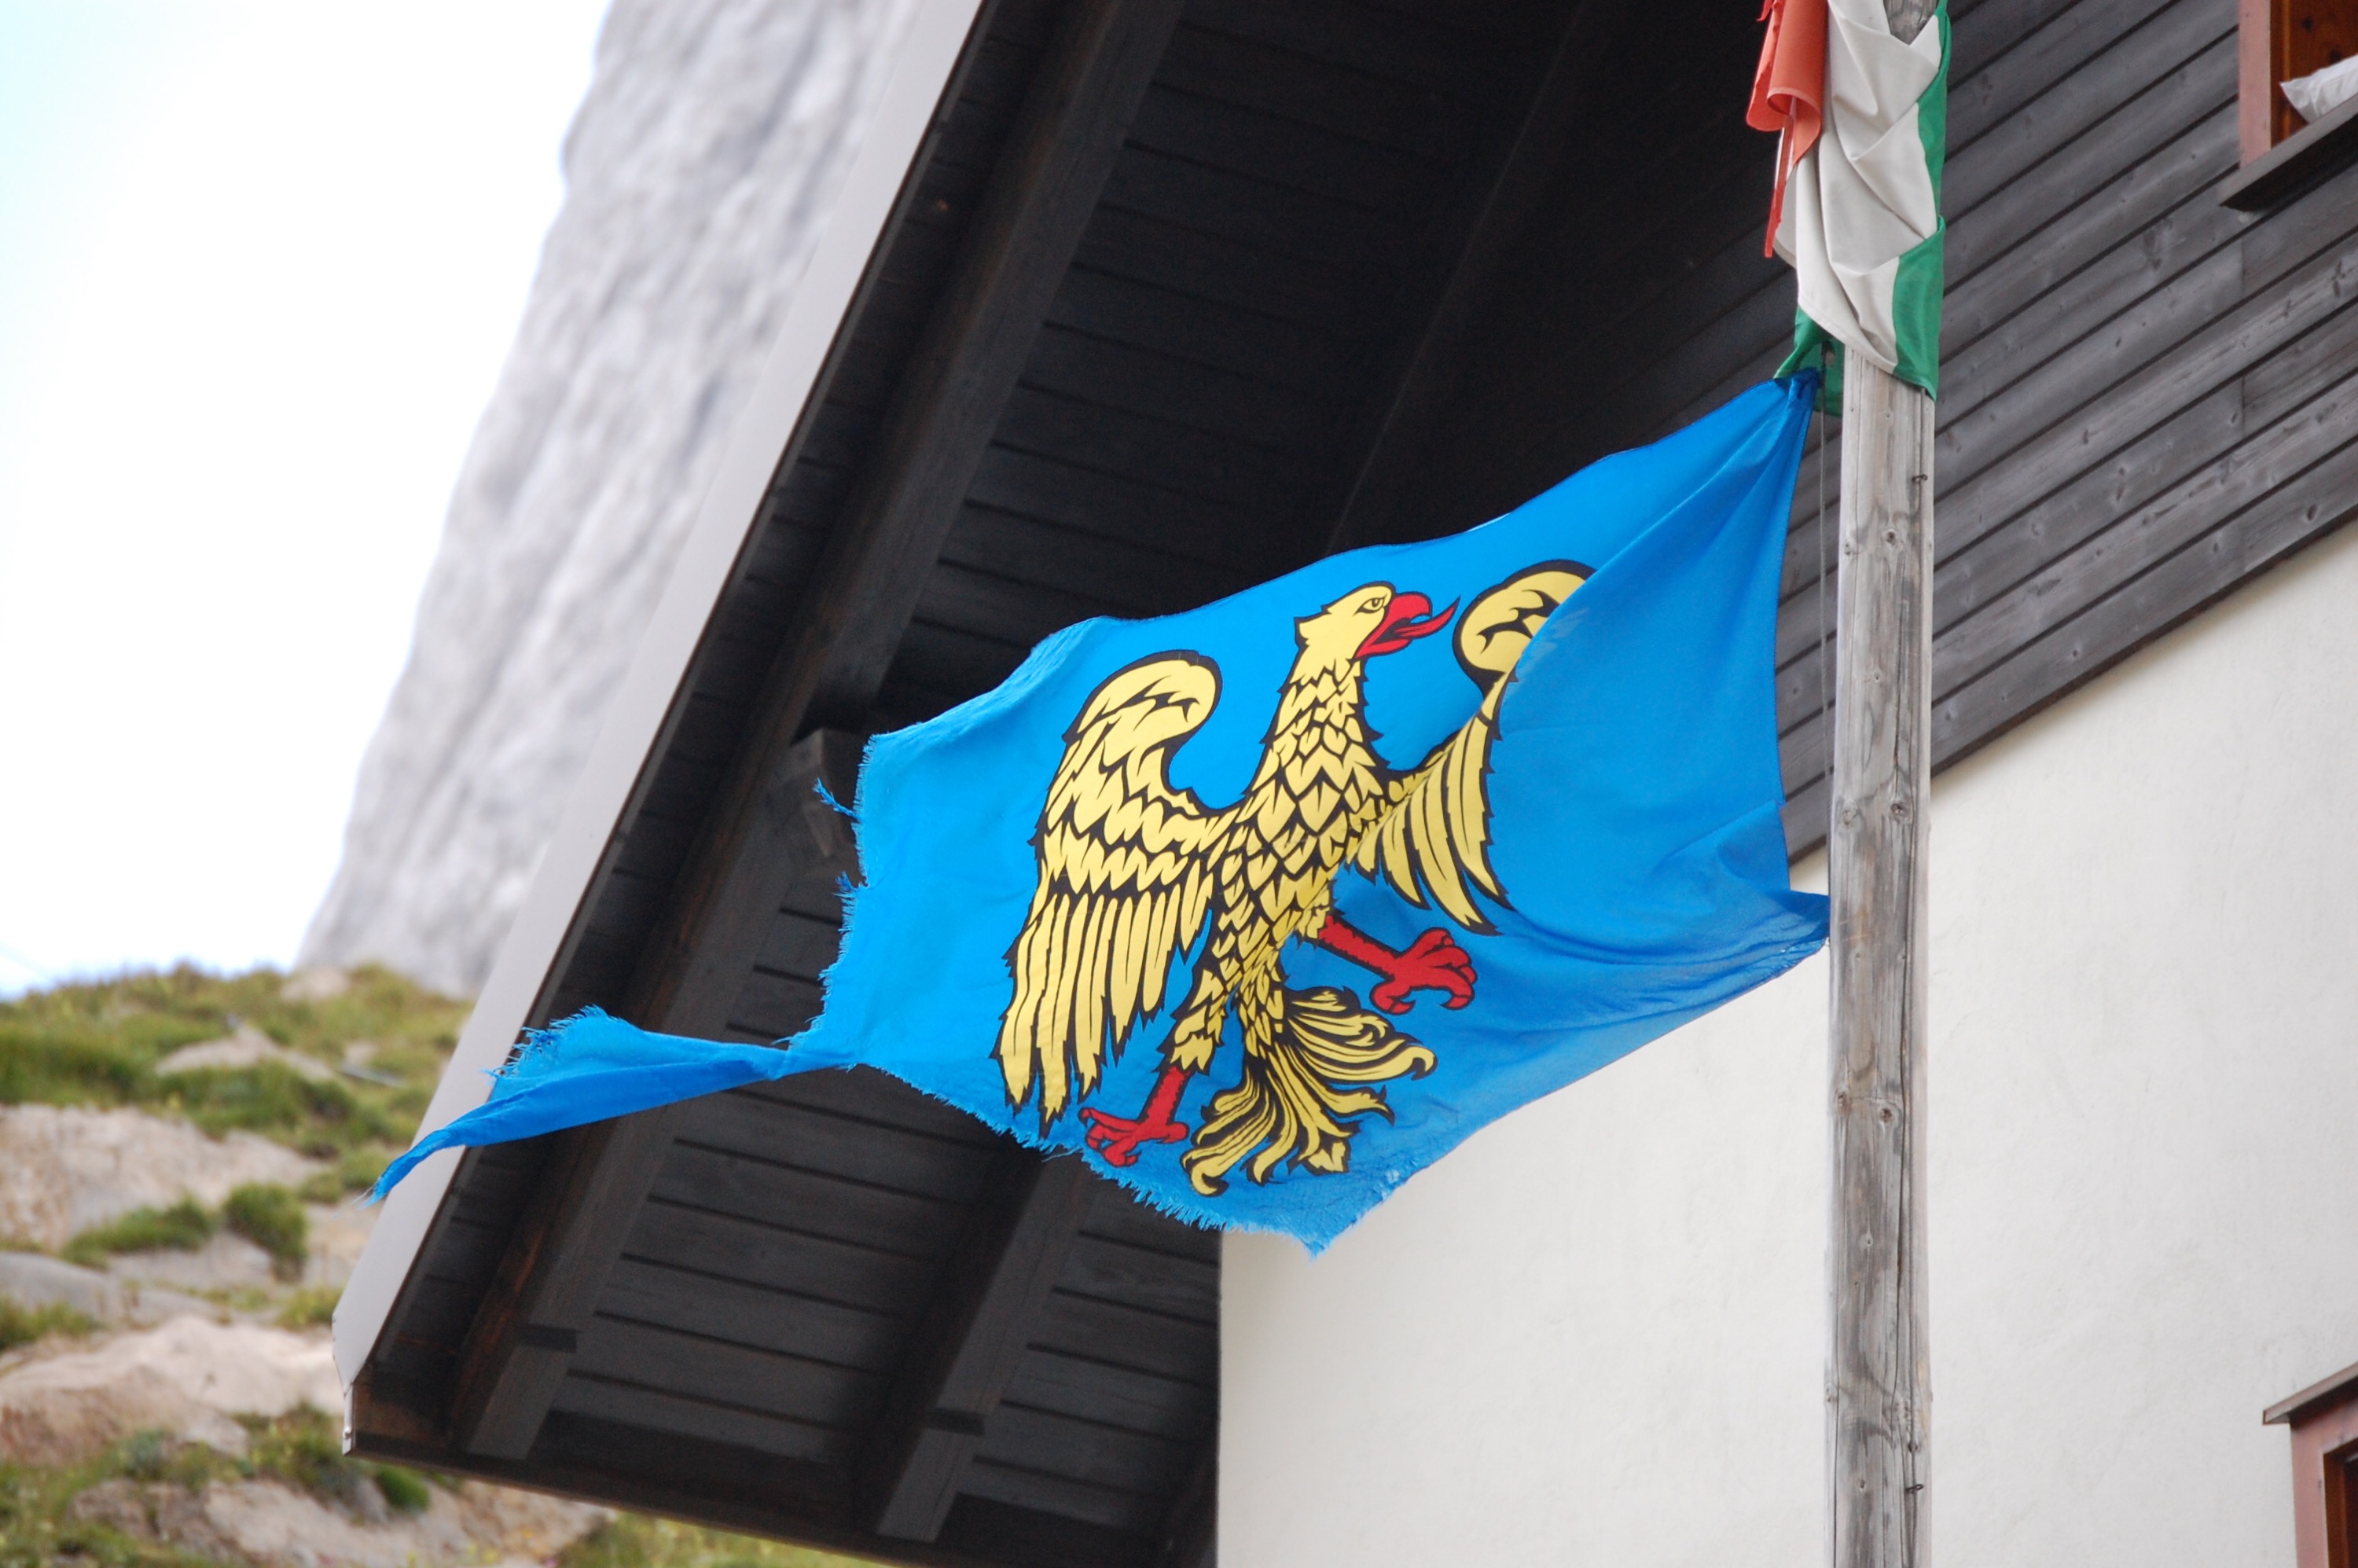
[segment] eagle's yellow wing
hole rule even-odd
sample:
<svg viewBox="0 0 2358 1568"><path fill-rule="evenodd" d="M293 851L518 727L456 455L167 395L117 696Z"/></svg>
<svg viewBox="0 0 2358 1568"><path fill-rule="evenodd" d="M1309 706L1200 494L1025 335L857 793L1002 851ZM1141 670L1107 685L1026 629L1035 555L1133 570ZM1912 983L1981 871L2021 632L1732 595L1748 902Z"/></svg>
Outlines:
<svg viewBox="0 0 2358 1568"><path fill-rule="evenodd" d="M1071 729L1035 834L1039 879L1024 925L1008 956L1015 993L1002 1018L996 1049L1011 1106L1022 1106L1037 1087L1043 1129L1095 1086L1108 1048L1117 1051L1141 1017L1161 1008L1173 959L1191 944L1206 918L1212 855L1225 819L1169 783L1169 755L1207 719L1220 694L1217 667L1191 654L1172 654L1132 664L1100 685Z"/></svg>
<svg viewBox="0 0 2358 1568"><path fill-rule="evenodd" d="M1488 858L1490 813L1487 784L1500 703L1517 661L1549 615L1587 578L1587 570L1569 562L1550 562L1528 569L1480 596L1460 618L1455 641L1460 663L1486 690L1476 712L1457 732L1434 749L1415 770L1392 781L1390 809L1356 844L1352 860L1362 872L1379 877L1413 905L1432 903L1468 931L1486 935L1495 929L1473 899L1476 890L1502 904L1506 896Z"/></svg>

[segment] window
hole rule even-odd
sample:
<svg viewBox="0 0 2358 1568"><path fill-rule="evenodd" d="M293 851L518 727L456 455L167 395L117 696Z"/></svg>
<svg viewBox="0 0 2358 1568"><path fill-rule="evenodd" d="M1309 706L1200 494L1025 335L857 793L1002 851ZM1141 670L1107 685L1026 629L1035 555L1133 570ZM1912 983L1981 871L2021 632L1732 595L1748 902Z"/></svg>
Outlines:
<svg viewBox="0 0 2358 1568"><path fill-rule="evenodd" d="M2264 1413L2264 1422L2291 1427L2297 1568L2358 1568L2358 1367L2353 1367L2277 1404Z"/></svg>
<svg viewBox="0 0 2358 1568"><path fill-rule="evenodd" d="M2307 127L2308 123L2282 92L2281 83L2306 76L2358 53L2358 0L2240 0L2241 71L2239 88L2242 160L2247 166Z"/></svg>

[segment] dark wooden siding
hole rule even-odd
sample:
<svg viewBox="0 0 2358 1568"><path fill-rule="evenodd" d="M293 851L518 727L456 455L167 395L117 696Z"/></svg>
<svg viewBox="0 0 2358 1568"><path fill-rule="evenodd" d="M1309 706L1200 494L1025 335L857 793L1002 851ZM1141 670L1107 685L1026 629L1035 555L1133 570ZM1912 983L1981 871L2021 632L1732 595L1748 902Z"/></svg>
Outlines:
<svg viewBox="0 0 2358 1568"><path fill-rule="evenodd" d="M2358 176L2347 172L2275 213L2256 218L2222 207L2214 189L2234 167L2235 9L2231 0L1978 0L1956 7L1946 207L1951 227L1937 469L1935 763L1955 762L2345 518L2358 499L2357 318L2346 312L2358 274ZM1680 27L1642 29L1627 41L1628 97L1585 135L1462 370L1453 414L1430 449L1412 510L1416 532L1455 529L1499 511L1600 453L1666 432L1774 367L1789 341L1793 287L1785 268L1759 254L1770 146L1738 117L1757 34L1732 8L1709 7ZM1779 636L1779 701L1794 849L1823 840L1825 741L1819 493L1836 503L1835 461L1814 453L1802 470ZM1662 102L1712 105L1697 123L1665 122Z"/></svg>
<svg viewBox="0 0 2358 1568"><path fill-rule="evenodd" d="M1471 159L1507 133L1543 60L1546 16L1537 5L1271 7L1244 0L1196 0L1187 7L903 642L871 719L878 729L915 720L997 685L1041 637L1089 615L1147 616L1187 609L1309 561L1325 550L1346 476L1346 444L1380 355L1402 329L1420 240Z"/></svg>

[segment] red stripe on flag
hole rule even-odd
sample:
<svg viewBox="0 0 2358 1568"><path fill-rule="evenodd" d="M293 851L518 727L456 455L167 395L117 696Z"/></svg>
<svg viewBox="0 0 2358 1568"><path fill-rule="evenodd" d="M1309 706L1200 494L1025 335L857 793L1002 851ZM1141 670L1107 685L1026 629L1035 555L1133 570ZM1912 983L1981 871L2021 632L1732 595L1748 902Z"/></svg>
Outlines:
<svg viewBox="0 0 2358 1568"><path fill-rule="evenodd" d="M1761 18L1768 26L1746 123L1757 129L1779 133L1780 142L1764 254L1774 254L1774 236L1779 225L1786 188L1792 170L1818 140L1823 127L1828 20L1826 0L1766 0Z"/></svg>

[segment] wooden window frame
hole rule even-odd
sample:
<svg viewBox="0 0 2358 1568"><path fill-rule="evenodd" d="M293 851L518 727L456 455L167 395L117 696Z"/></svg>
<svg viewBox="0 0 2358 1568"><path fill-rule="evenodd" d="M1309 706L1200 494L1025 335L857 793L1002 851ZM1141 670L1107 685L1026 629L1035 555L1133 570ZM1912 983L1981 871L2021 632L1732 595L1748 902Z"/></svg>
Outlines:
<svg viewBox="0 0 2358 1568"><path fill-rule="evenodd" d="M2358 53L2358 0L2239 0L2239 136L2242 157L2241 168L2219 189L2219 200L2227 206L2249 211L2267 211L2309 189L2358 157L2358 97L2339 106L2315 124L2307 124L2283 97L2280 82Z"/></svg>
<svg viewBox="0 0 2358 1568"><path fill-rule="evenodd" d="M2239 0L2239 126L2243 164L2247 167L2311 127L2282 95L2279 84L2358 53L2358 5L2349 0Z"/></svg>
<svg viewBox="0 0 2358 1568"><path fill-rule="evenodd" d="M2350 1367L2271 1407L2262 1414L2265 1424L2286 1424L2290 1430L2294 1493L2294 1518L2298 1568L2358 1568L2358 1366Z"/></svg>

